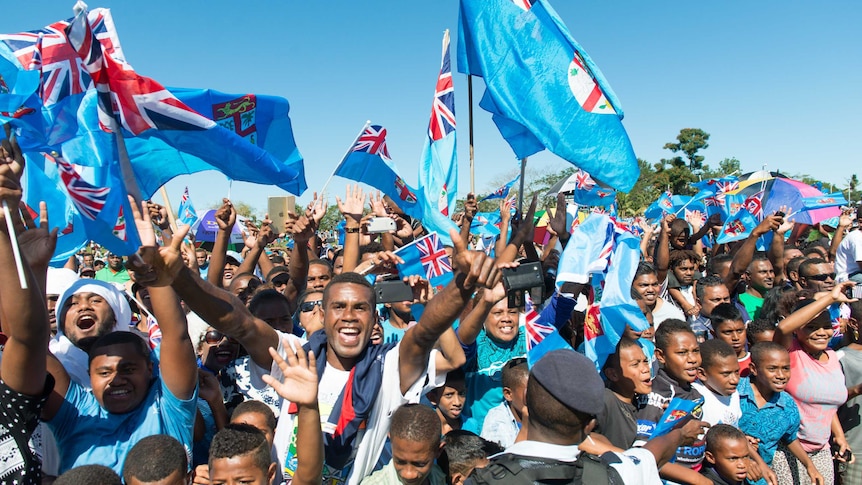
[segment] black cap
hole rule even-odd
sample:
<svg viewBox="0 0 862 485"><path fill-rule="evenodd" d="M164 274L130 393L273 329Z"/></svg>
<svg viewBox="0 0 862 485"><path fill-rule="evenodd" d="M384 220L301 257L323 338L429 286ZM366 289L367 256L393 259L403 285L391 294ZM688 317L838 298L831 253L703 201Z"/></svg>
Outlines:
<svg viewBox="0 0 862 485"><path fill-rule="evenodd" d="M571 409L594 416L601 415L604 407L603 401L604 387L603 382L597 371L594 363L582 354L568 349L563 349L550 352L541 358L531 369L531 379L535 379L556 399Z"/></svg>

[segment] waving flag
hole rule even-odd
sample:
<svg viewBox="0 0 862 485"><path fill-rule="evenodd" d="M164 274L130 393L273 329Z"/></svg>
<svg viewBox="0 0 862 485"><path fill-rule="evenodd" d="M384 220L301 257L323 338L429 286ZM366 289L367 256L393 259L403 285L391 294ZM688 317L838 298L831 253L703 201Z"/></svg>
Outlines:
<svg viewBox="0 0 862 485"><path fill-rule="evenodd" d="M523 158L545 148L590 173L596 179L612 187L626 192L632 189L639 176L639 166L630 142L621 121L623 116L619 103L598 68L579 44L573 39L561 20L545 0L516 4L509 0L461 0L460 5L458 68L460 72L484 77L486 91L480 106L492 113L494 121L518 158Z"/></svg>
<svg viewBox="0 0 862 485"><path fill-rule="evenodd" d="M178 209L178 219L177 221L179 224L192 226L198 219L198 217L189 195L188 187L186 186L181 199Z"/></svg>
<svg viewBox="0 0 862 485"><path fill-rule="evenodd" d="M525 321L524 330L526 333L526 342L528 367L531 367L546 354L554 350L565 349L573 350L569 344L562 337L557 329L552 323L540 321L540 315L536 310L529 292L525 292L525 311L523 315Z"/></svg>
<svg viewBox="0 0 862 485"><path fill-rule="evenodd" d="M591 213L585 220L581 222L573 232L571 238L561 254L558 268L557 283L558 287L567 281L582 283L588 282L591 274L603 272L606 268L608 259L613 251L613 241L614 227L608 215Z"/></svg>
<svg viewBox="0 0 862 485"><path fill-rule="evenodd" d="M419 186L424 194L424 198L443 216L448 217L450 206L454 209L457 195L457 156L455 132L456 123L455 118L454 91L450 65L449 34L448 29L444 34L441 67L437 80L428 131L419 165Z"/></svg>
<svg viewBox="0 0 862 485"><path fill-rule="evenodd" d="M40 200L48 202L50 226L60 228L57 251L52 259L52 264L62 264L89 240L95 241L115 254L132 255L140 245L140 240L134 225L129 223L126 217L131 211L118 168L114 165L90 168L76 165L55 154L27 154L25 200L29 207L37 207Z"/></svg>
<svg viewBox="0 0 862 485"><path fill-rule="evenodd" d="M648 207L644 214L649 219L653 219L653 220L661 218L664 214L672 212L674 208L672 197L673 197L670 191L666 191L661 194L657 200Z"/></svg>
<svg viewBox="0 0 862 485"><path fill-rule="evenodd" d="M433 288L438 291L451 281L453 275L450 260L437 234L431 233L399 249L396 253L405 261L398 265L400 276L418 275L428 280Z"/></svg>
<svg viewBox="0 0 862 485"><path fill-rule="evenodd" d="M747 207L741 207L736 213L727 220L721 229L719 234L716 239L716 243L723 244L747 238L758 224L757 218L748 211Z"/></svg>
<svg viewBox="0 0 862 485"><path fill-rule="evenodd" d="M759 220L763 219L763 207L762 200L764 193L761 191L746 198L743 203L743 206L748 212Z"/></svg>
<svg viewBox="0 0 862 485"><path fill-rule="evenodd" d="M453 222L439 211L435 200L428 200L423 191L418 191L409 185L402 179L390 157L386 143L387 130L380 125L370 125L365 128L336 169L334 174L354 181L361 182L378 189L394 201L403 212L412 217L421 220L424 227L431 232L437 232L439 239L445 244L451 244L448 231L457 228Z"/></svg>
<svg viewBox="0 0 862 485"><path fill-rule="evenodd" d="M117 124L137 137L127 140L127 146L135 173L145 197L151 195L164 183L177 175L212 169L219 170L231 179L278 186L299 196L306 189L301 156L293 143L292 134L286 137L284 131L273 134L272 143L263 145L226 128L187 105L154 80L138 75L123 59L107 54L102 42L97 42L98 35L88 26L88 19L82 11L66 28L67 40L84 61L84 65L95 81L98 102L85 98L83 102L98 105L98 123L111 127ZM81 141L89 151L103 152L105 142L93 120L89 120L85 127L92 135ZM273 111L282 127L289 127L286 101L281 100L282 105ZM247 99L225 109L240 110L249 117L248 111L256 105L255 99ZM116 159L110 154L103 154L102 160ZM211 103L205 107L207 112L215 112Z"/></svg>
<svg viewBox="0 0 862 485"><path fill-rule="evenodd" d="M848 205L847 201L842 193L838 192L818 197L806 197L801 199L805 210L812 210L816 209Z"/></svg>
<svg viewBox="0 0 862 485"><path fill-rule="evenodd" d="M495 236L500 235L500 231L501 217L499 212L477 212L474 216L471 225L471 233L483 236Z"/></svg>
<svg viewBox="0 0 862 485"><path fill-rule="evenodd" d="M508 197L512 187L520 178L520 173L515 178L505 184L497 189L495 191L479 200L481 202L486 200L501 199Z"/></svg>
<svg viewBox="0 0 862 485"><path fill-rule="evenodd" d="M64 32L71 20L62 20L37 30L12 34L0 34L0 55L15 63L19 69L39 70L40 86L36 95L17 111L11 119L0 113L0 119L11 121L13 125L24 130L23 136L19 137L19 142L25 150L36 151L54 147L73 136L76 129L75 122L77 109L84 95L92 86L91 79L74 49L68 42ZM105 53L117 59L123 60L123 55L109 9L96 8L89 12L88 18L96 37Z"/></svg>
<svg viewBox="0 0 862 485"><path fill-rule="evenodd" d="M595 187L596 183L589 174L581 169L580 168L576 174L576 189L589 191Z"/></svg>

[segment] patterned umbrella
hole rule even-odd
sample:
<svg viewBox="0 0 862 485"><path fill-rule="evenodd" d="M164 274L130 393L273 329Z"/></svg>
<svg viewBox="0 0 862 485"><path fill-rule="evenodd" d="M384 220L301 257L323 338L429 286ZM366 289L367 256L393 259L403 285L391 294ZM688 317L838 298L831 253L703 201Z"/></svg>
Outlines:
<svg viewBox="0 0 862 485"><path fill-rule="evenodd" d="M812 186L777 173L773 172L771 178L758 180L750 178L740 182L741 188L728 194L733 195L740 195L747 201L746 206L752 214L760 218L765 215L771 214L786 206L785 212L796 222L808 224L814 224L830 218L839 216L841 212L840 207L833 207L809 210L803 205L803 198L824 196L823 192Z"/></svg>

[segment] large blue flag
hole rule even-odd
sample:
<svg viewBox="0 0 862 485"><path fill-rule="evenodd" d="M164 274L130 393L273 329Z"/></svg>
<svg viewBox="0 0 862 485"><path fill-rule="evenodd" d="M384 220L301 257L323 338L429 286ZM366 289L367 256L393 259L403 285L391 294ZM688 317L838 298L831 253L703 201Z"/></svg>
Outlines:
<svg viewBox="0 0 862 485"><path fill-rule="evenodd" d="M471 223L471 233L483 236L496 236L500 235L500 231L501 217L499 212L477 212L474 217Z"/></svg>
<svg viewBox="0 0 862 485"><path fill-rule="evenodd" d="M437 80L428 131L418 172L419 189L423 192L425 200L429 201L444 218L450 215L450 207L454 209L456 203L458 170L456 145L454 91L450 65L449 36L448 30L444 34L441 67Z"/></svg>
<svg viewBox="0 0 862 485"><path fill-rule="evenodd" d="M802 204L805 210L811 210L848 205L847 201L842 193L836 192L837 193L828 194L817 197L806 197L802 198Z"/></svg>
<svg viewBox="0 0 862 485"><path fill-rule="evenodd" d="M434 290L439 291L452 280L453 274L450 259L436 233L431 233L399 249L395 252L405 262L397 265L401 276L417 275L428 280Z"/></svg>
<svg viewBox="0 0 862 485"><path fill-rule="evenodd" d="M60 229L60 236L52 263L59 264L63 263L89 240L95 241L113 253L121 255L131 255L139 248L140 241L133 219L126 192L117 165L112 165L92 168L77 166L58 155L46 154L27 154L25 200L30 208L38 207L38 201L47 201L50 225Z"/></svg>
<svg viewBox="0 0 862 485"><path fill-rule="evenodd" d="M486 85L486 93L480 106L492 113L500 131L520 158L545 148L592 174L595 178L614 188L627 192L632 189L639 176L638 162L621 121L623 115L619 103L598 68L571 35L561 20L545 0L538 0L525 10L510 0L462 0L460 6L458 61L459 72L482 76Z"/></svg>
<svg viewBox="0 0 862 485"><path fill-rule="evenodd" d="M606 214L591 213L584 221L579 224L572 234L560 257L556 283L559 288L565 282L587 283L591 274L605 272L613 247L614 224Z"/></svg>
<svg viewBox="0 0 862 485"><path fill-rule="evenodd" d="M386 142L387 130L380 125L372 125L365 128L334 172L334 174L354 181L361 182L378 189L393 200L404 213L420 221L429 232L437 232L439 238L444 244L451 245L449 230L458 230L456 225L447 217L441 214L437 207L436 201L427 201L423 193L410 186L402 179L390 157Z"/></svg>

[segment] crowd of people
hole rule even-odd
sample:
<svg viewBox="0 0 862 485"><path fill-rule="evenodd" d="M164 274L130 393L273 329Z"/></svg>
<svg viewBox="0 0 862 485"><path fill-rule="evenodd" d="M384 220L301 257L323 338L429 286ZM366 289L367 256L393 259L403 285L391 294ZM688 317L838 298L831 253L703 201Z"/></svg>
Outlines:
<svg viewBox="0 0 862 485"><path fill-rule="evenodd" d="M227 198L216 214L219 232L210 248L194 243L186 226L172 227L164 207L132 200L132 217L143 244L134 255L124 256L85 249L60 268L50 267L58 232L50 231L44 203L37 220L20 207L23 158L14 141L4 140L0 154L0 200L11 209L0 223L0 325L3 345L0 363L0 479L3 483L110 484L394 484L417 485L507 483L862 484L862 469L852 452L861 448L862 340L859 334L862 306L854 287L862 280L862 212L844 211L835 226L794 224L781 213L767 215L745 240L723 245L714 243L721 217L685 220L668 213L654 226L643 224L640 262L631 282L631 295L650 327L629 326L605 360L597 362L584 356L586 314L595 296L587 278L558 279L557 266L571 238L564 195L559 195L544 244L534 242L536 198L521 215L508 199L500 201L501 235L491 249L476 250L469 230L478 205L470 194L447 247L452 281L437 289L422 275L398 274L399 249L426 234L421 222L403 215L392 201L352 185L336 203L344 219L344 243L332 248L319 234L326 205L316 194L304 213L290 216L282 229L267 221L252 227L240 252L228 246L237 213ZM528 363L526 319L554 327L573 349L558 349ZM504 285L503 273L531 261L541 263L545 281L519 297ZM412 294L403 301L378 302L377 284L399 278ZM682 400L695 404L675 426L664 426L669 411ZM393 218L396 229L375 234L366 230L371 217ZM294 243L288 251L275 250L273 243L285 236Z"/></svg>

